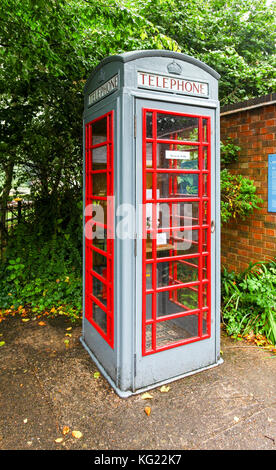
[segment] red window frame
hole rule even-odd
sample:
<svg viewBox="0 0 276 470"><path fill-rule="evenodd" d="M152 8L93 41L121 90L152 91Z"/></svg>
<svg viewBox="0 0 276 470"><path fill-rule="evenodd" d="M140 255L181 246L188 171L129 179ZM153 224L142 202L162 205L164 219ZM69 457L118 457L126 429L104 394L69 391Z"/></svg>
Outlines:
<svg viewBox="0 0 276 470"><path fill-rule="evenodd" d="M85 206L98 202L106 202L107 206L107 218L106 223L92 222L93 225L97 225L106 231L106 252L93 244L93 239L85 238L85 317L110 346L114 349L114 293L113 289L114 269L114 247L113 224L114 168L114 113L111 111L85 124ZM93 150L100 147L106 147L107 158L106 169L93 170ZM92 145L93 131L93 125L106 118L107 125L106 140L102 142ZM100 196L93 194L93 177L106 174L106 196ZM106 267L105 274L100 274L93 269L93 252L101 255L106 258ZM93 307L94 305L101 309L101 313L105 314L106 324L105 330L97 323L93 315ZM93 280L102 282L102 289L101 298L106 300L106 306L93 294ZM89 222L92 218L91 211L86 211L89 213L85 217L85 227L89 226Z"/></svg>
<svg viewBox="0 0 276 470"><path fill-rule="evenodd" d="M143 164L143 219L142 284L142 355L144 356L211 337L211 219L211 120L210 116L194 115L146 108L142 109L143 128L142 146ZM146 204L152 203L153 209L157 203L166 203L185 202L198 202L199 206L198 225L185 226L185 230L198 230L198 253L177 255L175 250L170 250L168 257L157 258L156 237L152 237L152 258L147 260L146 251L147 234L167 231L157 228L156 210L152 210L152 229L147 229L146 210ZM198 119L198 141L177 140L171 136L166 140L157 138L157 114L165 114ZM194 197L179 197L157 198L157 179L156 174L165 174L175 175L187 173L198 175L198 195ZM198 335L160 346L156 345L156 328L158 323L182 317L196 314L198 318ZM198 169L177 169L177 160L170 160L170 168L157 168L157 143L170 144L170 150L174 150L179 145L197 146L198 150ZM160 292L168 291L170 300L177 304L177 292L178 288L189 288L198 292L198 308L189 309L184 312L165 315L157 317L156 313L156 295ZM197 259L198 277L197 281L181 283L177 278L177 272L170 263L169 272L169 278L173 278L173 285L157 287L157 263L175 261L190 263L192 259ZM152 173L152 197L148 200L146 193L146 178L148 173ZM146 163L146 147L148 143L152 143L152 168L147 168ZM147 113L152 113L152 137L146 137L146 119ZM146 318L146 298L147 294L152 294L151 298L152 304L152 312L150 320ZM146 281L146 270L149 263L152 267L152 288L147 290ZM146 339L146 329L151 327L151 348L147 348ZM207 165L203 166L203 156L204 148L207 148ZM203 251L203 230L206 230L206 242L205 251ZM206 138L204 139L203 119L206 124ZM204 178L208 180L203 194L203 185ZM203 332L203 317L206 323L206 332ZM207 212L203 220L203 211ZM203 279L203 268L206 275ZM169 190L173 189L170 182ZM175 188L171 192L175 194ZM171 230L171 225L167 230Z"/></svg>

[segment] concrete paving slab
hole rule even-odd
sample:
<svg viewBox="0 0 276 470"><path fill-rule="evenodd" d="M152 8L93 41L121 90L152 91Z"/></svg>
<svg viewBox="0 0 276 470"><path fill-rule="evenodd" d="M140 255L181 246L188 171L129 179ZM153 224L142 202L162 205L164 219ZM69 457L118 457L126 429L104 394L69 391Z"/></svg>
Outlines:
<svg viewBox="0 0 276 470"><path fill-rule="evenodd" d="M39 320L24 322L19 318L9 318L0 324L1 339L6 343L0 349L0 449L82 449L113 450L136 449L140 450L189 449L265 449L276 450L276 358L254 346L234 341L222 333L222 347L224 363L220 366L171 383L169 393L161 393L159 388L150 391L152 400L144 400L138 395L123 399L118 397L103 377L94 378L96 367L80 343L81 326L73 326L69 333L72 337L65 337L70 323L64 318L42 320L47 324L39 327ZM75 429L83 434L82 439L75 439L71 433ZM151 413L148 417L144 411L146 405L151 406ZM71 431L64 436L61 431L67 425ZM64 439L59 443L54 442L58 438ZM69 347L63 342L69 339Z"/></svg>

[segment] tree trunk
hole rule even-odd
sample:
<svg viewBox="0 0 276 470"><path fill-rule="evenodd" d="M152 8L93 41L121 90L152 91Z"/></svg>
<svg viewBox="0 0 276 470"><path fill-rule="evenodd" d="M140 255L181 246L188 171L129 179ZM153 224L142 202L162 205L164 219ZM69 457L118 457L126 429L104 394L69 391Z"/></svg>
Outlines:
<svg viewBox="0 0 276 470"><path fill-rule="evenodd" d="M12 185L13 171L14 167L14 163L13 161L9 161L4 167L5 178L1 196L0 197L0 239L2 240L6 238L7 238L7 231L5 222L7 210L7 206L9 195Z"/></svg>

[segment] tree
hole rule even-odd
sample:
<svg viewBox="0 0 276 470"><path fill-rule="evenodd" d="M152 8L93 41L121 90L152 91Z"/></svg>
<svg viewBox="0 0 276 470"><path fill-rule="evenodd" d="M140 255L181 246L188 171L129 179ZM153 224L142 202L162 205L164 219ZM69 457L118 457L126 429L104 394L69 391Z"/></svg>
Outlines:
<svg viewBox="0 0 276 470"><path fill-rule="evenodd" d="M32 189L36 199L40 204L40 215L47 212L47 227L54 227L56 221L61 215L61 210L68 198L73 205L81 198L82 161L82 131L81 127L83 103L82 99L83 87L88 75L101 59L108 55L128 50L144 48L168 48L174 46L174 42L159 32L157 27L133 11L111 0L2 0L0 8L0 79L1 113L0 171L2 170L2 190L0 194L0 203L4 208L9 193L15 165L20 165L26 179L34 181Z"/></svg>
<svg viewBox="0 0 276 470"><path fill-rule="evenodd" d="M134 2L130 1L125 2L146 18L150 18L153 23L159 27L160 31L175 40L178 44L181 51L197 58L208 64L221 74L220 85L220 99L222 105L231 103L272 92L275 88L275 24L276 2L268 7L265 0L202 0L192 0L188 2L183 0L139 0Z"/></svg>
<svg viewBox="0 0 276 470"><path fill-rule="evenodd" d="M91 70L100 60L109 55L137 49L170 49L184 52L199 58L221 73L220 90L221 104L231 102L272 91L275 59L274 49L275 37L275 5L267 8L264 0L192 0L188 2L179 0L2 0L0 7L0 94L1 98L0 125L0 170L1 174L0 203L4 208L9 193L15 166L20 168L23 178L34 181L33 188L35 200L39 202L40 214L45 210L49 222L52 212L52 227L62 215L65 201L73 205L81 198L82 146L82 95L84 83Z"/></svg>

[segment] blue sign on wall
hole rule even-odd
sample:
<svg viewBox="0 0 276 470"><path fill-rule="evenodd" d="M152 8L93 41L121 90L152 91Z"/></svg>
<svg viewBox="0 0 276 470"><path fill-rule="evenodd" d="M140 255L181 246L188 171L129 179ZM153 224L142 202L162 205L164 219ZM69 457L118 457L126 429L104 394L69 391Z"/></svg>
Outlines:
<svg viewBox="0 0 276 470"><path fill-rule="evenodd" d="M268 211L271 212L276 212L276 154L272 154L268 155Z"/></svg>

